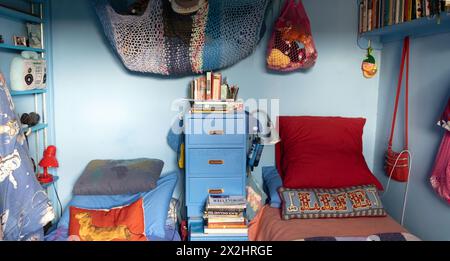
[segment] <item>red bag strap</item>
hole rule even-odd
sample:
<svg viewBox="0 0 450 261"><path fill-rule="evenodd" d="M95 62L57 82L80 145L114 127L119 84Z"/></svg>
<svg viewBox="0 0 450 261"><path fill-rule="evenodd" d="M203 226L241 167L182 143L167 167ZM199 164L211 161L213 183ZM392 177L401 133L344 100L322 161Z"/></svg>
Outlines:
<svg viewBox="0 0 450 261"><path fill-rule="evenodd" d="M409 37L405 37L403 46L402 55L401 65L398 83L394 109L390 136L388 146L390 148L392 147L396 120L399 101L401 91L402 81L405 65L406 61L406 68L405 91L405 142L404 149L408 150L408 118L409 98Z"/></svg>

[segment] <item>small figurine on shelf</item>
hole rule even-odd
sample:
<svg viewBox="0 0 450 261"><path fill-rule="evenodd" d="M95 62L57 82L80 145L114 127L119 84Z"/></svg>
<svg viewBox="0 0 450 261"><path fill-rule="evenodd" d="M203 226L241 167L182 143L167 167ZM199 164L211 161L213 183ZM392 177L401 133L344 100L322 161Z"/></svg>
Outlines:
<svg viewBox="0 0 450 261"><path fill-rule="evenodd" d="M4 42L3 35L0 35L0 44L3 44Z"/></svg>
<svg viewBox="0 0 450 261"><path fill-rule="evenodd" d="M44 173L38 173L37 176L38 181L42 184L51 183L53 180L53 175L49 174L48 172L48 168L54 168L59 167L59 164L56 157L56 147L52 145L48 146L45 150L43 154L43 157L39 163L39 166L43 168L44 169Z"/></svg>

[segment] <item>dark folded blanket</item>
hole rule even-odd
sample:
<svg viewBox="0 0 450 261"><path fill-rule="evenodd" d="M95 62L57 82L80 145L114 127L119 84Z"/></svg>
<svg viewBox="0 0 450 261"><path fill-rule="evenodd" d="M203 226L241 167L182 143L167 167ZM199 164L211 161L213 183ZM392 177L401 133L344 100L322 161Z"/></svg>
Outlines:
<svg viewBox="0 0 450 261"><path fill-rule="evenodd" d="M140 158L142 159L122 160L94 160L89 163L75 184L73 191L73 195L106 195L133 194L148 191L156 187L156 182L159 178L164 164L164 162L158 159L152 159Z"/></svg>

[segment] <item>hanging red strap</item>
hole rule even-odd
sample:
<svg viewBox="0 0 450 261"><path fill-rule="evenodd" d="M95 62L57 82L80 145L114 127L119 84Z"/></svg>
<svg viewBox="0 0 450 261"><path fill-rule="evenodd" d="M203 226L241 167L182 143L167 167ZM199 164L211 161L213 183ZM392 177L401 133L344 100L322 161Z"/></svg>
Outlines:
<svg viewBox="0 0 450 261"><path fill-rule="evenodd" d="M398 83L396 96L395 100L395 104L391 128L391 132L389 141L388 146L390 148L392 147L396 120L399 101L401 91L402 81L405 65L406 62L405 97L405 142L404 149L407 150L408 148L408 116L409 118L408 112L409 104L408 106L409 94L409 42L409 37L405 37L403 46L402 55L401 65Z"/></svg>

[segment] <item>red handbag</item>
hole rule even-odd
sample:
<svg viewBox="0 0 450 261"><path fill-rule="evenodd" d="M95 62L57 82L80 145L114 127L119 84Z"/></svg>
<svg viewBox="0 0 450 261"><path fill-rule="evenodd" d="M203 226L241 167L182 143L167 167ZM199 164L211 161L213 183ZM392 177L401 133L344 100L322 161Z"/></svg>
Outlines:
<svg viewBox="0 0 450 261"><path fill-rule="evenodd" d="M409 36L404 39L400 72L398 83L392 122L390 137L387 150L385 156L385 166L384 166L386 174L393 179L401 182L405 182L408 180L410 165L410 156L408 148L408 106L409 84ZM406 62L405 83L405 142L403 150L401 152L397 152L392 149L395 126L400 95L402 83L403 74L404 72L405 64Z"/></svg>

